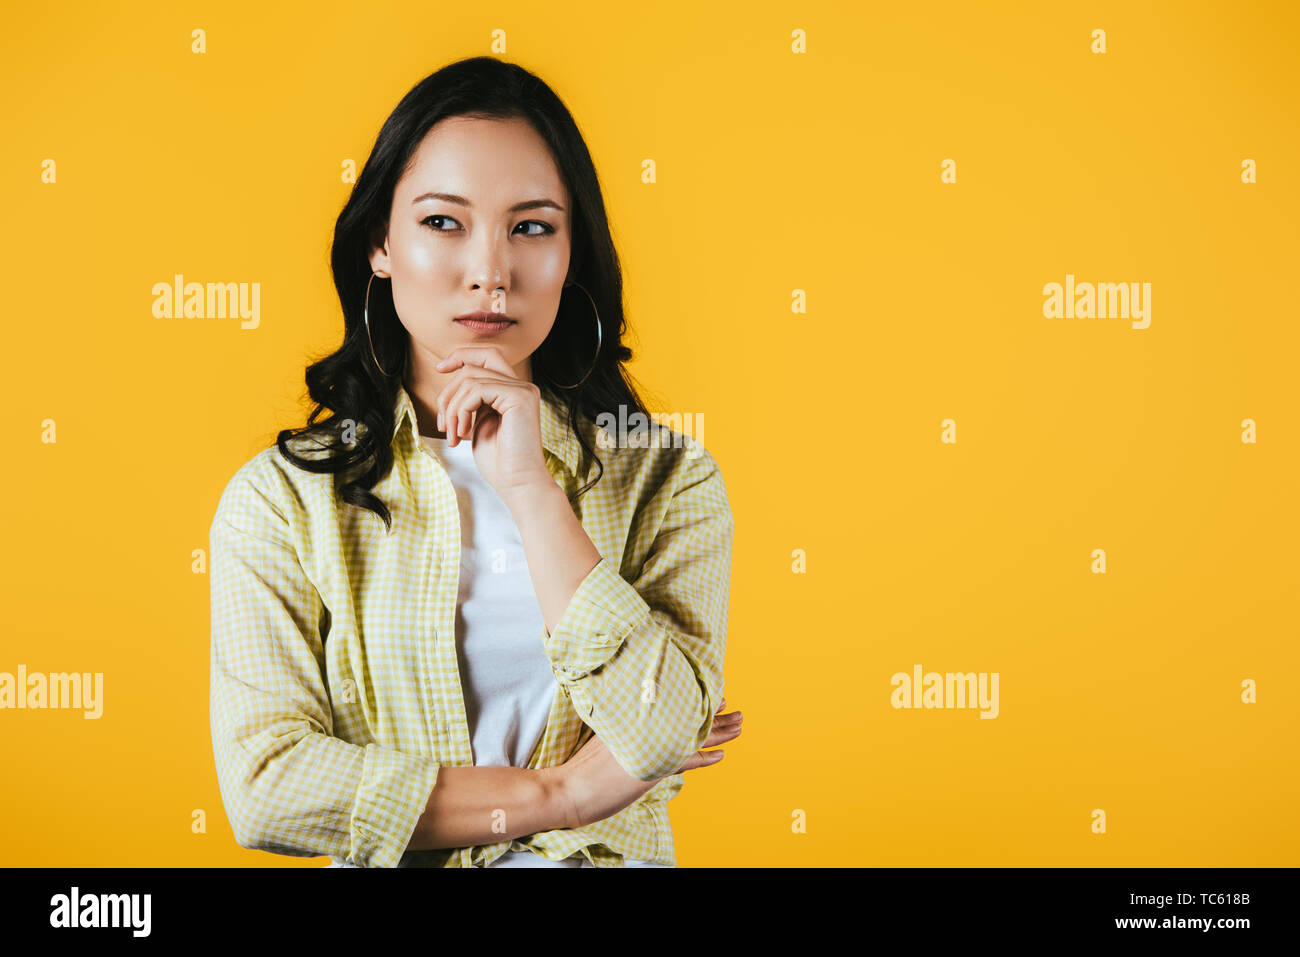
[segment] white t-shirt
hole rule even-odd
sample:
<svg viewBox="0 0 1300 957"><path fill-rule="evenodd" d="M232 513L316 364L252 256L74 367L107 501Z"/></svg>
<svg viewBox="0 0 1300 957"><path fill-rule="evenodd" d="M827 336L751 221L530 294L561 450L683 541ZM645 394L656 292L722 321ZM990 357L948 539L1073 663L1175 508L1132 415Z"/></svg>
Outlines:
<svg viewBox="0 0 1300 957"><path fill-rule="evenodd" d="M440 460L457 491L461 530L461 554L456 619L456 648L475 765L526 767L543 733L557 688L546 651L538 638L545 625L527 565L521 535L504 500L480 475L468 439L451 448L445 439L421 436L422 444Z"/></svg>

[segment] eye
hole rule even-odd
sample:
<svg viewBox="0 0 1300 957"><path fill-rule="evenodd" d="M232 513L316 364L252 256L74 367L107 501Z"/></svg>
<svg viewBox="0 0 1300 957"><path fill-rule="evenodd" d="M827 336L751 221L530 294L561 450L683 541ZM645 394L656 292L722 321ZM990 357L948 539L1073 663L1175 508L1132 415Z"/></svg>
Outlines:
<svg viewBox="0 0 1300 957"><path fill-rule="evenodd" d="M459 227L459 222L452 217L444 214L434 214L420 221L434 231L455 231L454 229L435 224L435 221L452 223ZM520 222L519 227L534 226L541 227L541 231L524 234L530 236L541 236L555 233L555 228L544 222L536 220Z"/></svg>
<svg viewBox="0 0 1300 957"><path fill-rule="evenodd" d="M434 220L444 220L459 224L454 218L446 215L437 214L427 217L421 221L424 224L429 224ZM435 231L452 231L436 226L429 226Z"/></svg>
<svg viewBox="0 0 1300 957"><path fill-rule="evenodd" d="M532 236L538 236L547 235L555 233L555 228L546 223L539 221L526 221L518 225L523 226L533 225L542 227L543 232L525 234Z"/></svg>

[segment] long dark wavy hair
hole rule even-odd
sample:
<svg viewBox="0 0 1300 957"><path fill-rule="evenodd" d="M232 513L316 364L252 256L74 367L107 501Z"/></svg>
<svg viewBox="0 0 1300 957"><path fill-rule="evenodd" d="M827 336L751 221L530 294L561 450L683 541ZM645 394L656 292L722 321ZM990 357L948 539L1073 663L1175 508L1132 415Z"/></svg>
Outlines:
<svg viewBox="0 0 1300 957"><path fill-rule="evenodd" d="M594 421L601 412L648 413L623 364L633 356L622 340L625 329L621 268L609 228L602 192L590 153L569 110L544 81L520 66L483 55L451 63L414 85L388 117L336 223L331 253L332 271L344 318L343 345L306 368L307 393L315 405L304 428L279 431L276 444L284 458L305 471L335 474L335 490L341 501L376 512L391 530L390 510L371 490L392 467L393 410L403 372L386 376L376 368L363 317L372 247L382 244L395 189L422 139L436 123L451 116L528 120L548 145L572 199L570 279L587 289L600 317L602 345L591 366L595 340L592 304L579 288L562 298L552 331L531 357L532 379L565 407L569 426L599 469L595 477L572 494L575 499L597 483L605 469L577 422L580 416ZM383 369L405 371L410 337L396 315L389 283L375 282L369 300L370 338ZM292 446L311 448L306 455Z"/></svg>

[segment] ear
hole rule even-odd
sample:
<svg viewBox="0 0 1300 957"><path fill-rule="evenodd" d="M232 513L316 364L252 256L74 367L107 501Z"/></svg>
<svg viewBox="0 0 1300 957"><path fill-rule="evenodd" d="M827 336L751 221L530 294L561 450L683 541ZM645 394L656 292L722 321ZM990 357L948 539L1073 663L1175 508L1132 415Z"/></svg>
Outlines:
<svg viewBox="0 0 1300 957"><path fill-rule="evenodd" d="M386 225L377 228L370 234L370 244L369 261L372 271L383 277L391 277L391 263L387 248Z"/></svg>

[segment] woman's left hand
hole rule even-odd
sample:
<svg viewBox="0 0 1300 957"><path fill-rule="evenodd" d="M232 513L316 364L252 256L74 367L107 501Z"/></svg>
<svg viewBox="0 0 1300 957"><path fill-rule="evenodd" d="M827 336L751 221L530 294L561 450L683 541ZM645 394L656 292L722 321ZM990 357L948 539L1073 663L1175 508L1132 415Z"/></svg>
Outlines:
<svg viewBox="0 0 1300 957"><path fill-rule="evenodd" d="M434 367L441 373L456 373L456 378L443 388L435 402L449 446L463 440L470 440L476 465L486 481L503 497L532 485L555 483L547 468L541 442L540 413L540 390L534 383L518 378L497 346L466 346L454 350Z"/></svg>

